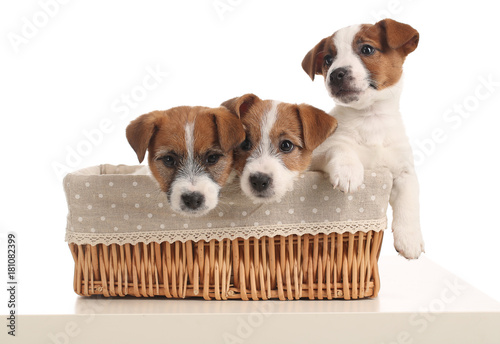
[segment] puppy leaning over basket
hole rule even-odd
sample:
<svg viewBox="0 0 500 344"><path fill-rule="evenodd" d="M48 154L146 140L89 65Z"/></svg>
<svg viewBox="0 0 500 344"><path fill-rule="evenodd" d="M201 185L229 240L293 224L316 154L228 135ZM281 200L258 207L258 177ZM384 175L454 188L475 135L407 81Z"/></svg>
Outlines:
<svg viewBox="0 0 500 344"><path fill-rule="evenodd" d="M271 202L280 200L287 191L291 191L298 175L309 167L313 151L317 147L334 132L337 127L337 120L323 111L307 104L290 104L272 100L262 100L254 94L247 94L224 102L222 106L226 107L241 119L246 133L246 139L235 151L235 169L240 177L240 185L243 192L255 202Z"/></svg>
<svg viewBox="0 0 500 344"><path fill-rule="evenodd" d="M128 141L137 154L140 163L142 162L147 149L149 167L161 190L166 193L168 201L173 210L186 215L197 216L204 215L216 207L220 189L226 183L233 169L233 150L246 138L240 119L222 107L214 109L210 108L182 106L163 111L156 111L143 115L131 122L126 131Z"/></svg>
<svg viewBox="0 0 500 344"><path fill-rule="evenodd" d="M399 107L399 101L402 89L402 78L403 64L407 56L416 49L419 41L419 33L409 25L386 18L373 25L369 24L355 25L340 29L330 36L323 39L305 55L302 64L304 70L313 81L316 74L324 77L327 91L336 104L330 114L338 120L339 126L336 134L329 138L317 149L313 158L312 168L327 172L333 185L347 192L356 191L362 185L365 175L364 170L386 166L394 176L394 185L390 200L393 211L392 227L394 236L394 246L401 255L409 259L417 259L424 250L424 243L420 227L419 202L419 187L414 165L412 150L406 135Z"/></svg>

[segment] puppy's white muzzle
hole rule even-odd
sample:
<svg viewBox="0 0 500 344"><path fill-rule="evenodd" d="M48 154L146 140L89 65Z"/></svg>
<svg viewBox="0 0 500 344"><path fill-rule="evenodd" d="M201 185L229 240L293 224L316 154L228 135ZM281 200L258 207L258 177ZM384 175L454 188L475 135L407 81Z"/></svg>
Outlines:
<svg viewBox="0 0 500 344"><path fill-rule="evenodd" d="M288 170L284 165L278 156L270 156L266 155L254 159L250 158L244 169L240 179L241 188L246 195L255 202L264 203L279 201L287 191L292 191L294 180L298 176L298 172Z"/></svg>
<svg viewBox="0 0 500 344"><path fill-rule="evenodd" d="M172 209L177 212L189 216L201 216L206 214L217 206L220 186L207 176L203 175L192 178L181 178L174 181L171 186L171 191L169 199Z"/></svg>

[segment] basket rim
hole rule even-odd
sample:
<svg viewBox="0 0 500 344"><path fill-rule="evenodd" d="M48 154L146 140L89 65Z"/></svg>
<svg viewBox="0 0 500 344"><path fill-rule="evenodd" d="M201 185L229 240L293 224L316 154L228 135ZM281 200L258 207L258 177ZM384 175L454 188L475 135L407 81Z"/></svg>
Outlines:
<svg viewBox="0 0 500 344"><path fill-rule="evenodd" d="M370 231L379 232L387 229L387 217L385 216L379 219L371 220L326 222L264 226L259 235L254 232L249 232L247 227L236 227L216 229L205 231L197 229L175 233L170 231L150 231L127 233L80 233L69 231L66 232L65 241L71 244L88 244L93 245L102 244L107 245L116 244L121 245L126 244L130 244L134 245L140 243L148 244L150 243L175 242L200 241L209 242L214 239L220 241L226 239L232 240L237 239L259 239L263 237L271 237L292 235L302 235L307 234L312 235L323 234L328 235L334 233L340 234L347 233L354 234L358 232L362 232L366 233ZM274 235L269 235L271 229Z"/></svg>

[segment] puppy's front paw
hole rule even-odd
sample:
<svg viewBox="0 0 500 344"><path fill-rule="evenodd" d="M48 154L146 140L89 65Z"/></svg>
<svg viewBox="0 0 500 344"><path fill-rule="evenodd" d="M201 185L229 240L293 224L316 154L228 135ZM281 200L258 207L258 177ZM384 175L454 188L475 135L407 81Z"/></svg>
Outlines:
<svg viewBox="0 0 500 344"><path fill-rule="evenodd" d="M393 228L394 240L394 246L397 252L402 256L408 259L417 259L424 250L424 243L421 232L419 228Z"/></svg>
<svg viewBox="0 0 500 344"><path fill-rule="evenodd" d="M341 164L335 163L331 164L329 171L330 181L334 188L338 188L344 192L355 192L362 185L364 178L364 168L359 160L348 163Z"/></svg>

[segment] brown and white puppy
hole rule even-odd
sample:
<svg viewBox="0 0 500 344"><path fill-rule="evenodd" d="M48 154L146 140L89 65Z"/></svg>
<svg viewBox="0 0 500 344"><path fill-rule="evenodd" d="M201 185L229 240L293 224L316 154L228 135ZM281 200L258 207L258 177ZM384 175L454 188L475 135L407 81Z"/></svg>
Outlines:
<svg viewBox="0 0 500 344"><path fill-rule="evenodd" d="M328 94L339 104L354 109L363 110L377 102L383 100L394 101L393 91L401 89L400 81L402 76L403 66L406 56L416 49L419 41L419 33L409 25L389 19L385 19L373 24L354 25L338 30L332 35L321 40L304 58L302 62L302 67L312 80L318 75L323 75Z"/></svg>
<svg viewBox="0 0 500 344"><path fill-rule="evenodd" d="M231 99L221 104L240 117L246 132L246 140L236 149L234 168L239 175L241 188L246 195L256 202L270 202L280 200L287 191L292 190L295 178L309 167L313 150L335 131L337 124L336 120L321 110L305 104L296 105L270 100L262 100L253 94L247 94L240 97Z"/></svg>
<svg viewBox="0 0 500 344"><path fill-rule="evenodd" d="M166 192L171 208L175 211L185 215L196 216L204 215L217 206L220 189L226 182L233 168L233 151L245 138L245 133L239 118L223 107L215 108L182 106L163 111L155 111L141 116L130 123L126 130L127 139L137 155L139 162L143 161L147 149L149 166L162 191Z"/></svg>
<svg viewBox="0 0 500 344"><path fill-rule="evenodd" d="M356 191L363 183L365 169L385 167L390 170L394 178L390 201L393 211L392 227L394 235L394 244L397 251L406 258L418 258L424 248L419 219L419 188L414 166L412 150L406 135L401 115L399 111L399 101L402 88L402 78L403 64L407 56L417 48L419 40L419 32L409 25L386 18L374 24L355 25L340 29L330 36L323 39L305 55L302 64L304 71L314 80L315 75L322 75L328 93L333 99L337 106L329 113L339 121L339 127L335 135L324 142L314 153L312 168L327 172L334 187L346 192Z"/></svg>

